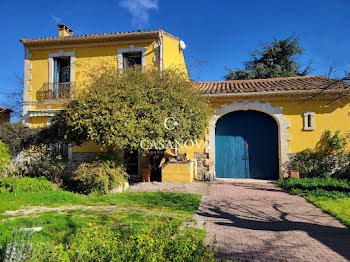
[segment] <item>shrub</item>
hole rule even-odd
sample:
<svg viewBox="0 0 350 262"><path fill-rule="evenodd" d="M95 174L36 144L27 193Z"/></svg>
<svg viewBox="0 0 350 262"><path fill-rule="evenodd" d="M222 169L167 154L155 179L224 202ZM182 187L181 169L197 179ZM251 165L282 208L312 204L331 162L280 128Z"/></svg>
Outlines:
<svg viewBox="0 0 350 262"><path fill-rule="evenodd" d="M326 197L333 198L350 197L350 181L347 180L337 179L329 177L323 178L316 177L314 178L304 178L298 179L294 178L286 179L280 179L277 183L277 185L288 190L293 194L296 194L305 196L309 195Z"/></svg>
<svg viewBox="0 0 350 262"><path fill-rule="evenodd" d="M119 261L184 261L214 261L213 249L209 246L205 246L203 237L197 229L191 228L180 229L180 223L171 222L167 220L159 225L142 228L137 232L127 236L120 231L106 226L102 226L91 223L88 227L84 227L79 230L73 238L70 244L65 247L62 245L55 246L45 252L40 259L46 261Z"/></svg>
<svg viewBox="0 0 350 262"><path fill-rule="evenodd" d="M37 149L36 150L26 151L21 152L16 159L15 164L15 169L11 173L12 176L21 177L41 177L43 176L53 183L61 184L62 176L65 166L62 157L59 155L54 157L51 153L47 148Z"/></svg>
<svg viewBox="0 0 350 262"><path fill-rule="evenodd" d="M289 164L289 168L299 170L301 177L325 177L339 174L344 172L349 168L350 158L350 154L344 152L347 144L347 141L345 137L340 136L339 130L332 135L331 131L327 130L322 136L315 149L316 150L308 149L304 150L294 155L291 160Z"/></svg>
<svg viewBox="0 0 350 262"><path fill-rule="evenodd" d="M5 123L0 125L0 140L1 140L5 143L9 150L12 157L14 157L24 149L27 148L30 139L28 139L39 131L39 129L31 129L27 127L23 124L24 123L19 122L17 123Z"/></svg>
<svg viewBox="0 0 350 262"><path fill-rule="evenodd" d="M72 179L78 182L78 191L87 194L94 192L98 192L107 193L112 189L123 184L122 183L127 181L128 176L124 167L115 163L114 161L94 161L90 163L84 163L80 164L78 168L73 173L73 177Z"/></svg>
<svg viewBox="0 0 350 262"><path fill-rule="evenodd" d="M10 162L10 156L9 151L5 144L0 140L0 176L3 171L4 171L6 167Z"/></svg>
<svg viewBox="0 0 350 262"><path fill-rule="evenodd" d="M39 178L31 178L27 177L21 178L13 177L10 177L6 178L0 178L0 192L13 192L17 193L22 192L30 192L49 191L53 191L54 189L53 185L47 180L43 177Z"/></svg>

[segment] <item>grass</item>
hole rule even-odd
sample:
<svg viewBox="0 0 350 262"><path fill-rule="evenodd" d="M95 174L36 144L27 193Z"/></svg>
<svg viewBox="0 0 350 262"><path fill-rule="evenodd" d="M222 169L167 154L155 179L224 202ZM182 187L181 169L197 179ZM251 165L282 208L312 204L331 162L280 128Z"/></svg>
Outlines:
<svg viewBox="0 0 350 262"><path fill-rule="evenodd" d="M130 192L121 194L109 195L98 195L88 196L65 191L41 191L39 192L20 192L16 193L12 192L6 192L0 193L0 214L7 210L16 210L22 207L35 206L42 206L55 207L65 205L93 205L97 206L104 205L130 206L137 207L144 207L150 209L154 208L168 210L173 212L192 213L197 210L201 197L200 195L164 192Z"/></svg>
<svg viewBox="0 0 350 262"><path fill-rule="evenodd" d="M349 227L350 227L350 198L340 198L336 199L319 197L309 196L308 195L307 199L326 212L332 215L342 222L344 224Z"/></svg>
<svg viewBox="0 0 350 262"><path fill-rule="evenodd" d="M66 245L78 230L92 222L110 226L123 231L125 235L129 235L143 227L165 223L164 221L178 223L190 222L194 213L198 208L201 197L201 195L164 192L129 192L120 194L108 195L94 195L88 196L60 190L44 190L35 192L26 191L0 192L0 251L6 241L11 238L12 233L14 229L34 227L43 227L42 231L38 232L33 235L33 241L40 241ZM39 207L61 207L60 210L46 212L22 213L15 215L6 214L5 211L12 210L41 208ZM67 210L64 208L70 206L99 206L95 209L77 209ZM205 231L198 230L204 238ZM103 209L104 206L109 208Z"/></svg>
<svg viewBox="0 0 350 262"><path fill-rule="evenodd" d="M306 178L296 179L290 178L292 179L280 179L277 184L279 186L286 189L291 193L300 195L304 197L311 202L324 211L334 216L346 226L350 227L350 181L346 180L342 180L333 178Z"/></svg>

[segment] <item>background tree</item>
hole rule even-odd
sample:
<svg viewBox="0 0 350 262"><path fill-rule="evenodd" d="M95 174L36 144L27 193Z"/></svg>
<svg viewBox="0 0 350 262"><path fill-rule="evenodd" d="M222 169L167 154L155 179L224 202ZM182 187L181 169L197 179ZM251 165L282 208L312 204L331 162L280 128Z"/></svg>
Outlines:
<svg viewBox="0 0 350 262"><path fill-rule="evenodd" d="M103 70L103 73L93 78L91 85L84 88L87 92L76 99L68 103L60 115L54 121L53 128L59 131L66 141L78 145L86 141L93 141L104 147L110 152L123 148L134 149L140 148L141 141L176 141L203 138L211 115L211 110L207 98L205 98L193 88L193 82L189 80L187 75L174 69L170 69L160 72L156 70L142 71L139 67L118 72L112 69ZM173 117L178 124L175 129L170 130L165 127L164 122L169 117Z"/></svg>
<svg viewBox="0 0 350 262"><path fill-rule="evenodd" d="M311 66L311 61L303 71L300 71L301 65L296 61L298 56L302 55L304 50L300 45L299 41L295 36L291 36L285 39L276 39L271 42L262 43L261 49L256 49L250 54L251 58L251 61L244 62L244 69L235 70L227 69L229 71L225 78L227 80L259 79L282 77L304 76L308 74L312 71Z"/></svg>
<svg viewBox="0 0 350 262"><path fill-rule="evenodd" d="M11 114L11 122L15 122L19 121L22 117L22 112L23 92L23 82L24 84L23 76L16 76L16 80L17 82L15 86L8 92L4 93L2 93L5 97L3 106L9 108L13 111Z"/></svg>

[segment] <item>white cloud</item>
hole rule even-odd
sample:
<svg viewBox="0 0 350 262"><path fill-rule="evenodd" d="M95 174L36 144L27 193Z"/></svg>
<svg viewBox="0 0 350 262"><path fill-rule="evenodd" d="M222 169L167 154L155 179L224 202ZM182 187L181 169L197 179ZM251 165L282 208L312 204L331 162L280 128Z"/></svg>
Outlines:
<svg viewBox="0 0 350 262"><path fill-rule="evenodd" d="M132 17L132 25L136 27L142 27L148 25L149 19L149 12L152 10L158 10L158 0L123 0L118 4L122 7L126 8Z"/></svg>
<svg viewBox="0 0 350 262"><path fill-rule="evenodd" d="M56 15L51 15L51 20L54 22L52 23L59 24L62 22L62 18L60 17L54 16Z"/></svg>

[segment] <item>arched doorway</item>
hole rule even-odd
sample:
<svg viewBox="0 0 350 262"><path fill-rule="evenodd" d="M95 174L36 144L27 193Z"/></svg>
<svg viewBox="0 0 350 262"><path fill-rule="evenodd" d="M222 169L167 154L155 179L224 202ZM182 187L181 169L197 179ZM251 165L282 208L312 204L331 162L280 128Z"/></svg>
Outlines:
<svg viewBox="0 0 350 262"><path fill-rule="evenodd" d="M278 179L279 175L279 164L278 126L275 119L269 115L260 111L250 110L245 111L235 111L227 114L218 119L216 123L215 136L215 157L216 177L221 178L243 178L266 179Z"/></svg>

